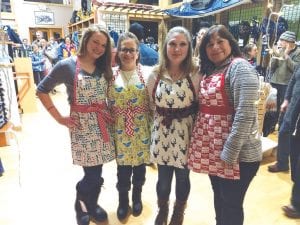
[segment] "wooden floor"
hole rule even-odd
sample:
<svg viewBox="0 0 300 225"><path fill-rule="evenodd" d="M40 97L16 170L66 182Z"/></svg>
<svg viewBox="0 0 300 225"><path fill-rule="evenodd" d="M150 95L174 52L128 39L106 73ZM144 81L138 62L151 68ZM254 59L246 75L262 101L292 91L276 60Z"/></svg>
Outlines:
<svg viewBox="0 0 300 225"><path fill-rule="evenodd" d="M74 184L82 177L82 169L72 164L69 142L68 131L54 121L38 103L39 113L22 114L22 131L15 133L10 146L0 148L0 155L6 172L0 178L0 225L19 225L23 224L38 225L75 225L75 215L73 207L75 194ZM286 173L271 174L267 170L267 166L274 162L275 158L272 155L264 158L259 171L251 185L245 199L245 225L300 225L300 220L286 218L280 207L289 203L291 188L290 174ZM210 184L207 175L198 174L191 172L191 191L185 215L184 225L215 225L214 219L213 198ZM107 211L109 215L109 225L120 225L121 223L117 220L116 211L118 204L118 194L115 187L116 181L116 166L114 161L104 166L104 175L105 183L100 197L99 202ZM147 167L147 180L143 192L144 211L140 217L130 216L127 224L134 225L153 225L156 212L156 195L155 186L157 178L157 170ZM66 101L65 94L57 93L54 97L60 109L67 114L68 110L65 105ZM170 197L174 202L174 191Z"/></svg>

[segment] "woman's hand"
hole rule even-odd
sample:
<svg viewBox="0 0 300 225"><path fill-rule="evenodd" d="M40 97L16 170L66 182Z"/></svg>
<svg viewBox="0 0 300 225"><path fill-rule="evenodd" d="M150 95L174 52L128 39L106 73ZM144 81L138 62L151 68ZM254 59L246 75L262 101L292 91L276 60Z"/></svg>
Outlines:
<svg viewBox="0 0 300 225"><path fill-rule="evenodd" d="M56 119L58 123L65 126L70 129L73 129L77 127L80 127L80 123L78 119L77 118L73 118L69 116L62 116L58 119Z"/></svg>
<svg viewBox="0 0 300 225"><path fill-rule="evenodd" d="M232 169L234 168L234 163L230 163L226 162L225 161L221 159L221 164L223 168Z"/></svg>

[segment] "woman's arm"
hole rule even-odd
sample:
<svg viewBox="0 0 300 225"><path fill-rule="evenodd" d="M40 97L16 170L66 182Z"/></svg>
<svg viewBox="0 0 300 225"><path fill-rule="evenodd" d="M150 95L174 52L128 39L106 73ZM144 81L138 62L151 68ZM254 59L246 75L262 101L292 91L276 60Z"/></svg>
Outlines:
<svg viewBox="0 0 300 225"><path fill-rule="evenodd" d="M254 145L258 143L251 143L255 138L257 134L257 114L257 107L259 84L258 76L252 67L244 60L236 60L231 67L228 72L226 76L226 87L229 92L229 99L233 104L234 110L234 114L232 126L231 130L228 137L225 142L223 150L221 154L221 159L227 163L231 164L238 161L239 155L244 145L250 144ZM253 146L252 146L254 150L258 146Z"/></svg>

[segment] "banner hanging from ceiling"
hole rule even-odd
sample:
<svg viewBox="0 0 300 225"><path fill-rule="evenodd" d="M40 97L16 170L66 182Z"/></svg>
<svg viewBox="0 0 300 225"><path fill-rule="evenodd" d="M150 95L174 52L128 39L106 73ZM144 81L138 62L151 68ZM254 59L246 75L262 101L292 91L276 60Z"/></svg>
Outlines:
<svg viewBox="0 0 300 225"><path fill-rule="evenodd" d="M251 0L194 0L190 2L185 2L180 5L179 7L171 8L172 9L163 10L165 13L171 16L177 17L188 18L196 18L203 17L222 12L236 6L252 2Z"/></svg>

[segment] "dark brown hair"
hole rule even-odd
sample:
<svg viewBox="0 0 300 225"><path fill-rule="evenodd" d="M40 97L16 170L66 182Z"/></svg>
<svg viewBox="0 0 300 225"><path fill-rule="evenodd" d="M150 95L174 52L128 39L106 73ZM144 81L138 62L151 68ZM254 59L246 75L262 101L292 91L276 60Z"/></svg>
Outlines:
<svg viewBox="0 0 300 225"><path fill-rule="evenodd" d="M138 39L135 34L134 34L130 32L126 32L121 34L118 40L117 47L117 52L115 60L117 64L118 64L121 69L122 66L121 61L118 55L119 55L119 54L121 50L121 45L124 40L130 39L134 40L134 41L136 44L137 49L139 52L139 45L140 43ZM137 60L136 63L137 64L138 64L140 59L140 52Z"/></svg>
<svg viewBox="0 0 300 225"><path fill-rule="evenodd" d="M200 45L200 69L201 73L206 74L213 68L215 67L213 62L209 60L206 50L206 46L209 44L210 40L214 34L218 34L221 38L228 40L229 44L231 47L231 52L230 56L239 57L243 56L237 42L234 37L228 30L224 25L212 25L214 26L210 27L204 36Z"/></svg>
<svg viewBox="0 0 300 225"><path fill-rule="evenodd" d="M96 25L92 25L85 30L80 41L79 47L77 52L78 56L85 56L87 53L87 44L93 34L97 32L101 33L106 36L107 40L105 52L102 56L97 59L96 60L95 64L96 66L101 72L104 71L104 76L107 81L110 81L112 78L111 56L111 50L112 52L111 44L111 40L108 32L106 28L102 26Z"/></svg>

